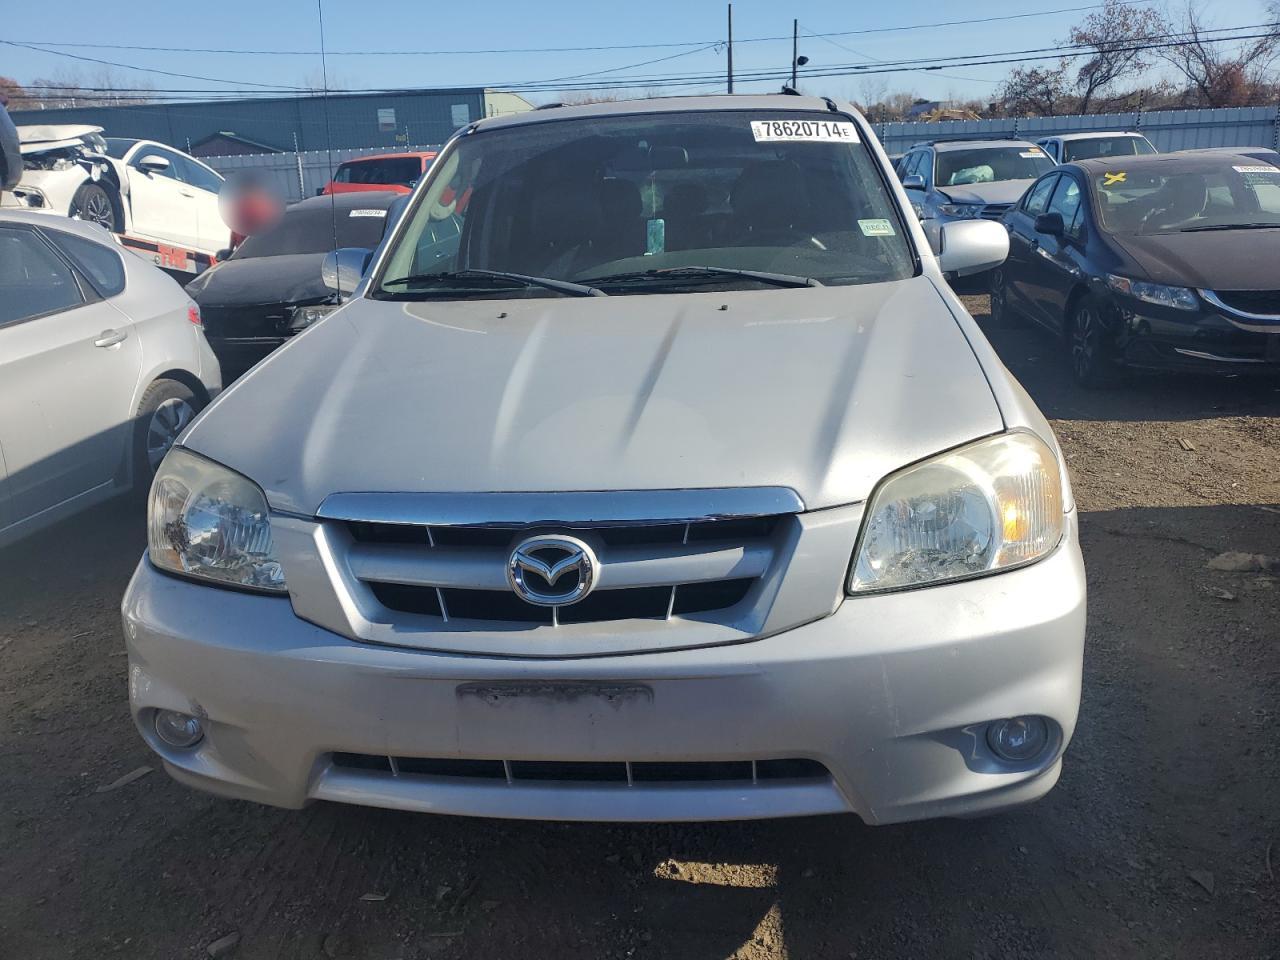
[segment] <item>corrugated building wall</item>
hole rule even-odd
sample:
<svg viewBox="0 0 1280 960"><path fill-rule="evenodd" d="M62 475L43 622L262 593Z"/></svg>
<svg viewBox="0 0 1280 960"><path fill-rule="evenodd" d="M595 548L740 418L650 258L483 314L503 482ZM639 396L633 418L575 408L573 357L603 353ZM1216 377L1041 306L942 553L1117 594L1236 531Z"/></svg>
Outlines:
<svg viewBox="0 0 1280 960"><path fill-rule="evenodd" d="M517 95L474 88L468 89L406 91L397 93L300 97L12 112L16 124L90 124L103 127L106 136L157 140L183 150L220 133L228 133L287 151L317 151L334 148L404 149L413 144L441 143L464 124L488 116L532 108Z"/></svg>

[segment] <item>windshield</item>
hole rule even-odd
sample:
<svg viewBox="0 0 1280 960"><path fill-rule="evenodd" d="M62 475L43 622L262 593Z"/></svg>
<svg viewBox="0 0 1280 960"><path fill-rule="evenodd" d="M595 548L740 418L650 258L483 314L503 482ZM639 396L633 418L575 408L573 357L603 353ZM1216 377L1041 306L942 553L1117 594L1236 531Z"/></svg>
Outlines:
<svg viewBox="0 0 1280 960"><path fill-rule="evenodd" d="M423 167L422 159L415 157L396 157L345 163L340 166L334 178L336 182L366 185L390 185L413 186L421 175Z"/></svg>
<svg viewBox="0 0 1280 960"><path fill-rule="evenodd" d="M107 137L104 140L106 147L106 154L111 157L117 159L122 159L131 147L139 141L134 139Z"/></svg>
<svg viewBox="0 0 1280 960"><path fill-rule="evenodd" d="M983 147L971 149L939 151L936 160L936 185L942 187L1036 178L1054 167L1054 163L1041 148L1031 145L1002 147Z"/></svg>
<svg viewBox="0 0 1280 960"><path fill-rule="evenodd" d="M1104 229L1117 234L1145 234L1170 233L1193 228L1226 228L1243 225L1280 225L1280 169L1268 164L1227 162L1219 168L1207 170L1135 170L1115 169L1094 176L1099 220Z"/></svg>
<svg viewBox="0 0 1280 960"><path fill-rule="evenodd" d="M382 198L388 196L384 191L373 194L362 194L363 199L358 206L337 206L328 198L315 198L290 206L278 223L264 232L248 237L235 251L230 259L237 260L285 255L326 253L335 248L350 247L375 248L380 241L386 221L388 203L369 200L370 196Z"/></svg>
<svg viewBox="0 0 1280 960"><path fill-rule="evenodd" d="M1124 136L1120 137L1100 137L1064 142L1063 147L1063 162L1077 160L1117 156L1148 155L1156 153L1155 149L1145 138L1138 136Z"/></svg>
<svg viewBox="0 0 1280 960"><path fill-rule="evenodd" d="M759 290L778 284L723 271L740 270L814 278L823 284L867 283L909 277L915 266L896 208L854 124L828 113L711 111L619 116L526 124L463 137L441 161L390 256L373 295L412 299L455 296L548 296L549 290L534 285L485 287L405 282L407 278L469 270L499 271L590 284L611 294L706 289L708 285Z"/></svg>

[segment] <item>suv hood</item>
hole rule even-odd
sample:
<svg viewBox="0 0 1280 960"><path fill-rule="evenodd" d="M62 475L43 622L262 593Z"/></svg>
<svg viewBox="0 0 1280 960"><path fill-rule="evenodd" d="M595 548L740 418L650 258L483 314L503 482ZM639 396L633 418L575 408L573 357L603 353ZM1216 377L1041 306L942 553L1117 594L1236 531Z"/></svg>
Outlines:
<svg viewBox="0 0 1280 960"><path fill-rule="evenodd" d="M1026 190L1035 181L1031 179L1012 180L938 187L938 190L957 203L1016 203Z"/></svg>
<svg viewBox="0 0 1280 960"><path fill-rule="evenodd" d="M810 509L865 500L880 477L903 465L1004 427L983 371L939 291L922 276L878 285L713 293L407 303L356 299L287 345L224 393L186 435L183 445L247 475L263 487L272 508L310 515L331 492L396 492L571 491L776 486L793 488Z"/></svg>

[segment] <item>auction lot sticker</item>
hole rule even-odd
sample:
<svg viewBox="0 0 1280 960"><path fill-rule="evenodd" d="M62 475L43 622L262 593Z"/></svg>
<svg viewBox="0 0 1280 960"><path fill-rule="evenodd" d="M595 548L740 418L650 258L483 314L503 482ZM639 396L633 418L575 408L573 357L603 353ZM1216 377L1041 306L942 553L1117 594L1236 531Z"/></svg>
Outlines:
<svg viewBox="0 0 1280 960"><path fill-rule="evenodd" d="M860 142L855 125L848 121L806 120L753 120L750 125L755 142L825 142L856 143Z"/></svg>

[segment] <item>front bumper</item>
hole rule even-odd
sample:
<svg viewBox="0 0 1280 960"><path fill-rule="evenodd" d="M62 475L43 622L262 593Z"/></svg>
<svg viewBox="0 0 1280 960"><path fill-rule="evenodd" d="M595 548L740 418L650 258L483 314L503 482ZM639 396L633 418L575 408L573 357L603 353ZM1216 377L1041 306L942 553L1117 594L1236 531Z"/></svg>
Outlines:
<svg viewBox="0 0 1280 960"><path fill-rule="evenodd" d="M139 730L177 780L218 794L292 808L320 799L427 812L536 819L649 821L733 819L852 812L871 824L982 813L1038 799L1053 786L1079 710L1086 584L1073 518L1065 540L1053 555L1030 567L963 583L847 600L829 617L762 639L730 645L639 654L546 660L448 654L352 641L295 617L289 601L194 584L159 573L143 558L123 599L131 706ZM734 761L800 758L821 763L830 775L791 780L612 783L435 776L337 765L335 753L399 757L525 761ZM986 748L983 725L990 720L1022 714L1044 715L1053 729L1053 744L1042 757L1022 766L1002 764ZM205 719L207 737L191 750L172 749L158 740L150 723L155 709L179 710Z"/></svg>
<svg viewBox="0 0 1280 960"><path fill-rule="evenodd" d="M1208 306L1196 311L1187 311L1147 304L1117 297L1112 307L1117 351L1125 365L1145 369L1199 371L1211 373L1280 375L1280 327L1271 332L1244 329L1219 311Z"/></svg>

